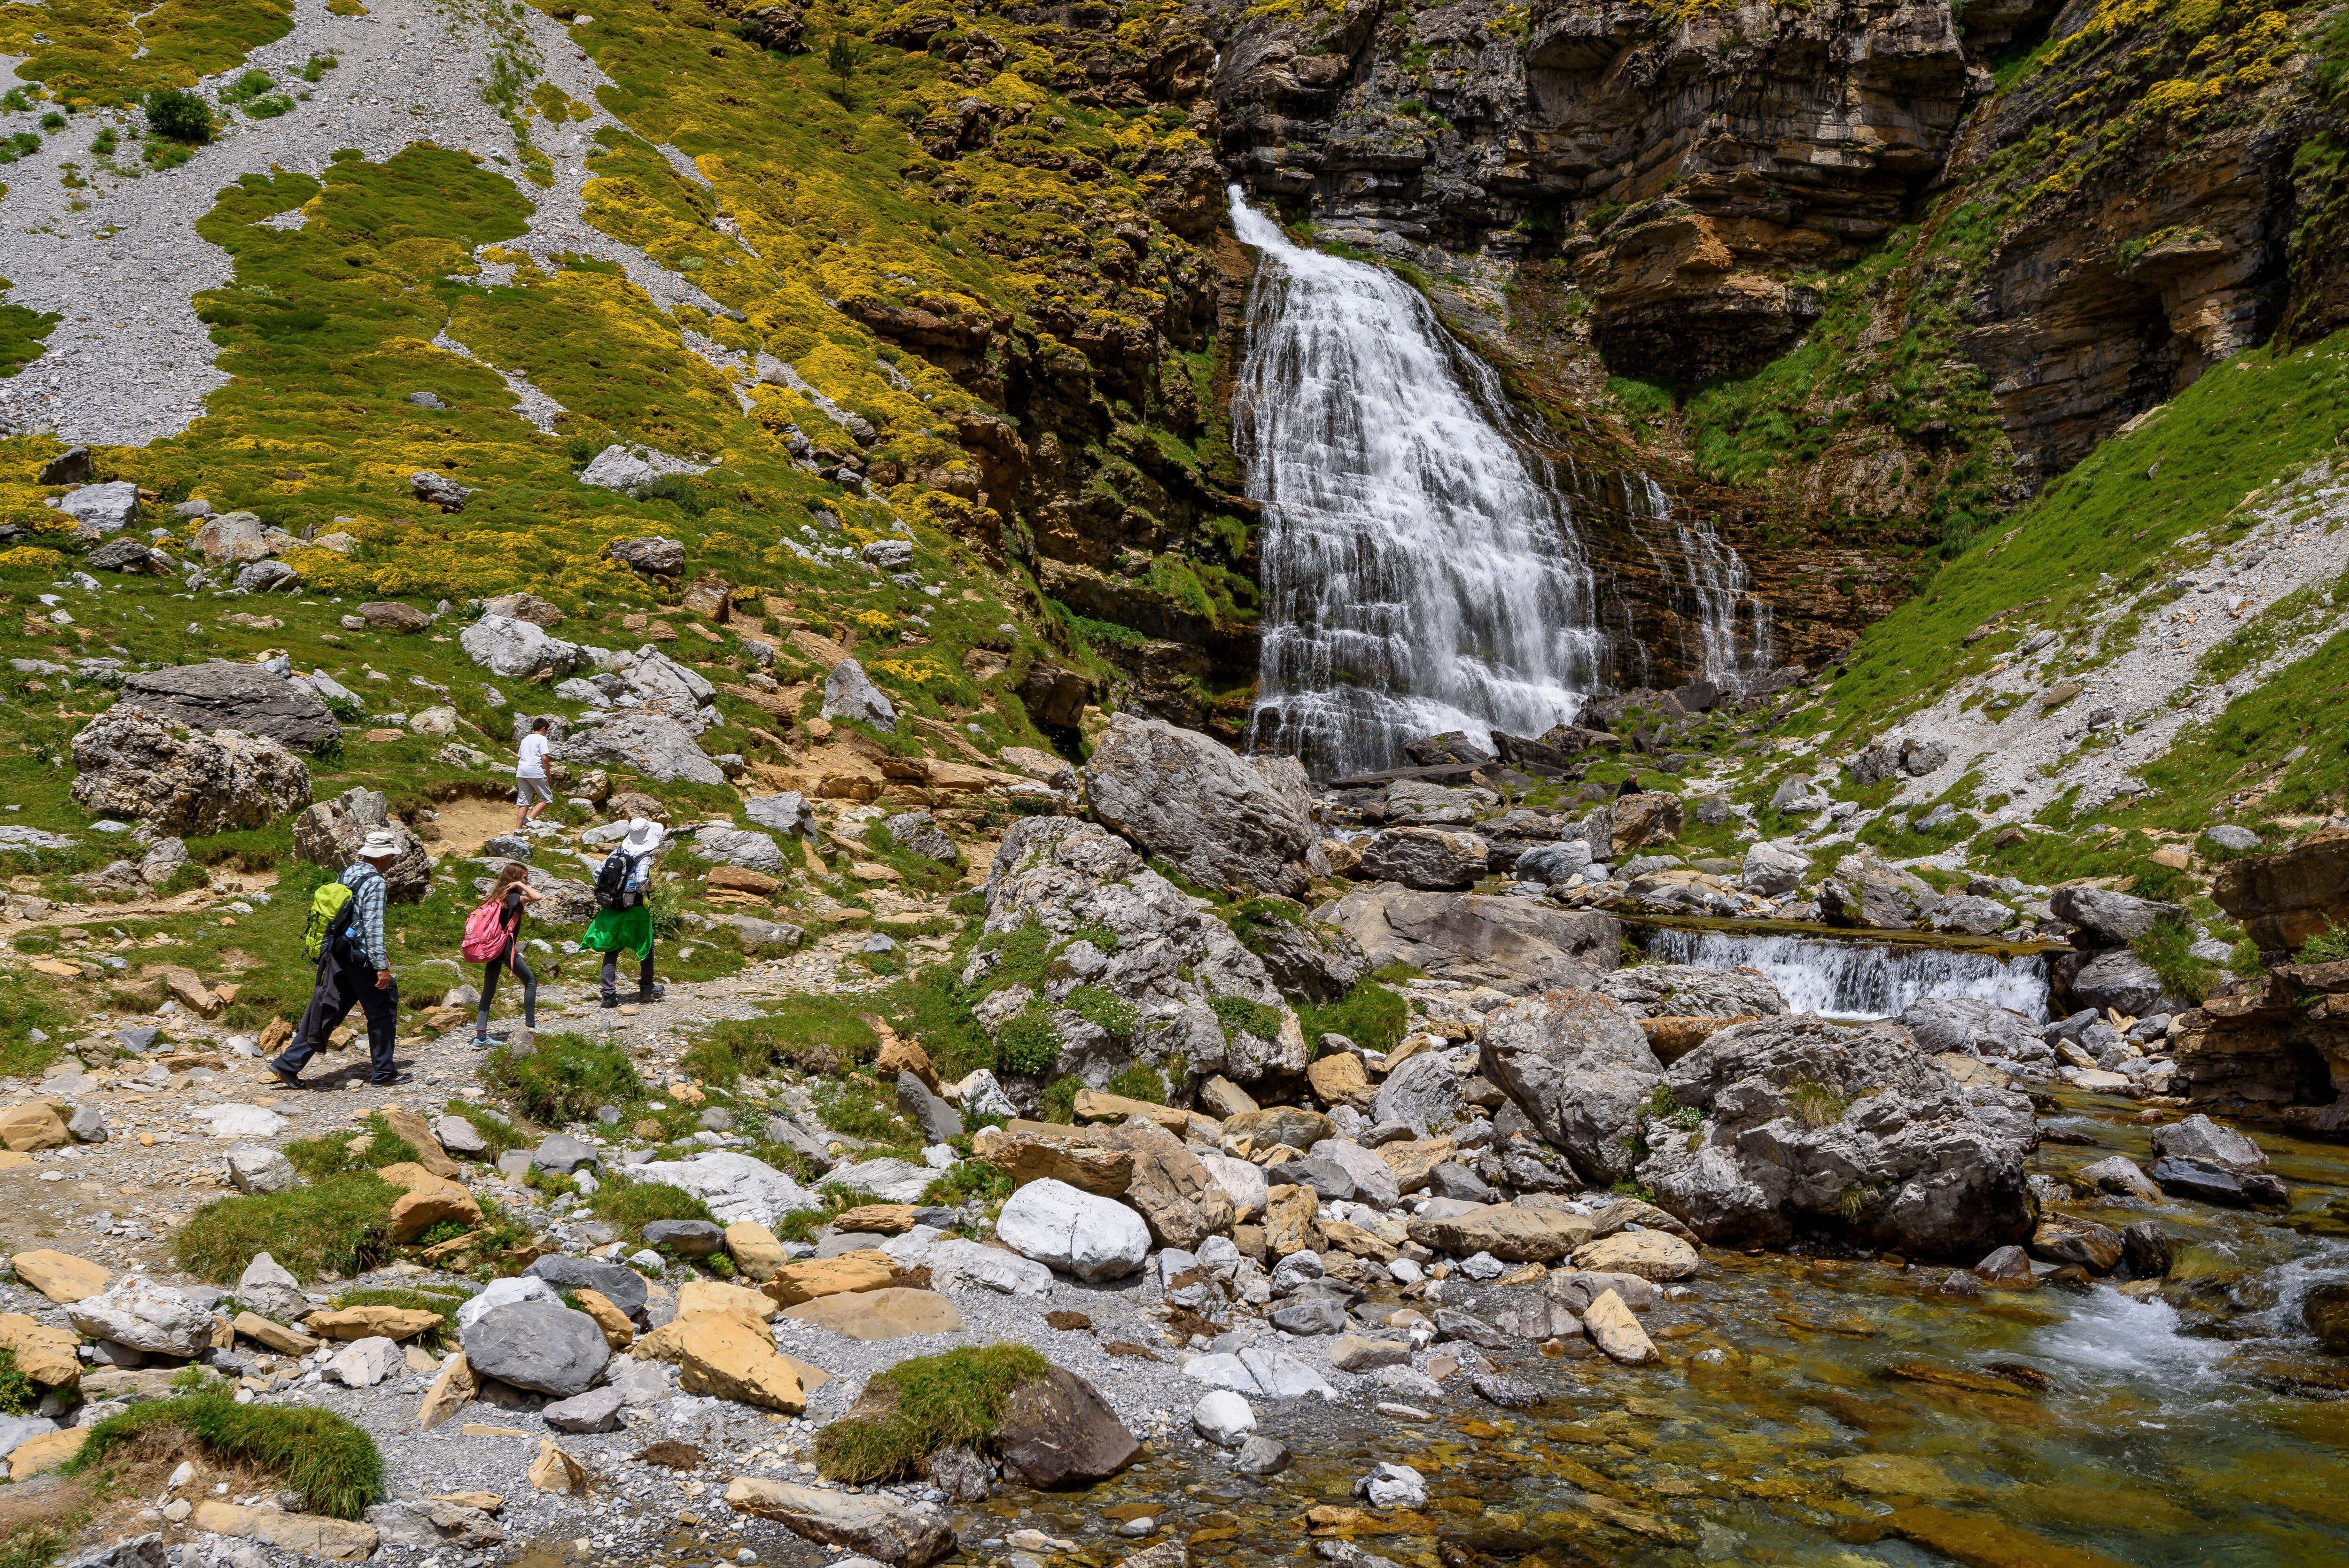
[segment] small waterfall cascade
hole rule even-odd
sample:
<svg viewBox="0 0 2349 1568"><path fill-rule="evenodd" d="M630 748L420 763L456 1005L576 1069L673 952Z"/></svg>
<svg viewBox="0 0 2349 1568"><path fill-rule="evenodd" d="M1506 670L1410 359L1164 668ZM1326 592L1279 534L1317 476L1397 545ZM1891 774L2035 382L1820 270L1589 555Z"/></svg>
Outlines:
<svg viewBox="0 0 2349 1568"><path fill-rule="evenodd" d="M1925 998L1974 998L2044 1023L2048 987L2044 960L2033 954L2006 959L1987 952L1784 935L1748 935L1678 928L1658 928L1648 936L1647 952L1654 961L1723 968L1751 967L1767 975L1794 1010L1848 1018L1890 1017Z"/></svg>
<svg viewBox="0 0 2349 1568"><path fill-rule="evenodd" d="M1694 676L1730 691L1742 691L1748 678L1773 666L1775 652L1775 619L1768 603L1753 591L1752 577L1743 560L1704 517L1676 515L1668 494L1651 477L1641 471L1623 479L1627 516L1671 528L1676 561L1634 523L1670 590L1691 608L1686 665Z"/></svg>
<svg viewBox="0 0 2349 1568"><path fill-rule="evenodd" d="M1230 190L1237 236L1265 258L1249 305L1248 349L1234 399L1236 441L1264 517L1260 687L1251 731L1257 745L1300 754L1316 771L1349 772L1392 765L1402 741L1456 728L1483 742L1493 728L1533 736L1573 717L1596 679L1605 645L1593 608L1593 583L1562 488L1529 445L1511 437L1512 416L1492 368L1452 341L1418 292L1384 269L1299 248Z"/></svg>

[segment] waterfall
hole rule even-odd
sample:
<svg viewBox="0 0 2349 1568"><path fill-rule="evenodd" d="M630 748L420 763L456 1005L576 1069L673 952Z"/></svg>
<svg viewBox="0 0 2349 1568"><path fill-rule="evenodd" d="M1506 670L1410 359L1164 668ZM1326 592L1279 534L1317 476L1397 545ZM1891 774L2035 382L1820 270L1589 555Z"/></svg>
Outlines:
<svg viewBox="0 0 2349 1568"><path fill-rule="evenodd" d="M1236 442L1264 517L1260 689L1251 729L1257 745L1299 754L1317 770L1345 772L1391 765L1401 743L1423 735L1459 729L1484 742L1493 728L1533 736L1573 717L1596 677L1603 645L1592 610L1592 583L1567 503L1547 464L1510 434L1512 417L1492 368L1451 341L1419 293L1386 270L1297 247L1231 188L1236 233L1265 258L1248 305L1248 349L1234 397Z"/></svg>
<svg viewBox="0 0 2349 1568"><path fill-rule="evenodd" d="M1642 489L1635 498L1626 479L1627 514L1672 525L1678 553L1678 583L1673 566L1633 522L1669 588L1675 587L1692 610L1686 665L1693 676L1733 692L1742 690L1748 677L1769 668L1775 660L1775 620L1769 604L1753 591L1751 575L1742 559L1702 516L1676 516L1666 491L1644 471L1637 475ZM1741 654L1740 618L1745 620L1744 653Z"/></svg>
<svg viewBox="0 0 2349 1568"><path fill-rule="evenodd" d="M2004 959L1987 952L1780 935L1738 935L1721 932L1659 927L1649 935L1646 951L1655 961L1723 968L1753 967L1766 975L1786 999L1790 1010L1851 1018L1893 1016L1924 998L1971 998L2014 1011L2035 1022L2044 1022L2048 986L2043 960L2035 955Z"/></svg>

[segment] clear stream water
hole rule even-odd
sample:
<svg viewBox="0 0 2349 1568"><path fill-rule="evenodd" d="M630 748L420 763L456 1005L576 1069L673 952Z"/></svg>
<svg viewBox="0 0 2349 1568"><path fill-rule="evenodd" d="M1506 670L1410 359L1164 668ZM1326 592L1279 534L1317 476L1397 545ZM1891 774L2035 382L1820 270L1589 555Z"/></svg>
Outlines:
<svg viewBox="0 0 2349 1568"><path fill-rule="evenodd" d="M1806 938L1782 934L1747 935L1715 930L1658 928L1648 935L1645 950L1655 961L1724 968L1753 967L1770 978L1793 1010L1850 1018L1893 1016L1920 999L1954 997L1982 1000L2044 1023L2049 990L2044 959L2032 954L2004 960L1995 954L1889 944Z"/></svg>

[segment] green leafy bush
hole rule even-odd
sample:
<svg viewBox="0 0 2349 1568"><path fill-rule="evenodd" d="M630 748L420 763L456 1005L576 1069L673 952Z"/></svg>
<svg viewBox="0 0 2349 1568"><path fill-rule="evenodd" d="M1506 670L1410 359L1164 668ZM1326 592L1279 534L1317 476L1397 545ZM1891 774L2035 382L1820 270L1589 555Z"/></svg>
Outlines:
<svg viewBox="0 0 2349 1568"><path fill-rule="evenodd" d="M183 144L199 145L212 140L212 119L209 108L202 97L185 88L160 88L148 92L142 105L149 128L157 136Z"/></svg>
<svg viewBox="0 0 2349 1568"><path fill-rule="evenodd" d="M1002 1025L997 1032L998 1068L1006 1073L1031 1078L1050 1071L1057 1063L1061 1042L1047 1014L1040 1006L1032 1005Z"/></svg>

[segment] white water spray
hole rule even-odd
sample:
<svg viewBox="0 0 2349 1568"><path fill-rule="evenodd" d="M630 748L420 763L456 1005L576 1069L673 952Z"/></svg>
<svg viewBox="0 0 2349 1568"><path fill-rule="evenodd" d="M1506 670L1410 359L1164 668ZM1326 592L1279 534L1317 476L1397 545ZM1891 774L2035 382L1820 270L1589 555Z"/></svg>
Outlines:
<svg viewBox="0 0 2349 1568"><path fill-rule="evenodd" d="M1691 609L1687 666L1695 676L1733 692L1743 690L1749 678L1771 667L1775 656L1775 620L1769 603L1754 592L1751 575L1741 557L1703 516L1677 515L1665 490L1645 472L1636 475L1641 488L1635 493L1626 479L1627 511L1667 585L1678 590ZM1657 548L1638 521L1641 519L1672 527L1677 562Z"/></svg>
<svg viewBox="0 0 2349 1568"><path fill-rule="evenodd" d="M1260 695L1252 725L1258 746L1301 754L1315 767L1342 772L1391 764L1402 741L1454 728L1485 741L1493 728L1533 736L1573 717L1595 679L1603 644L1592 613L1592 582L1561 490L1541 462L1508 435L1509 411L1491 367L1451 342L1419 293L1383 269L1296 247L1233 188L1230 200L1237 235L1266 258L1249 304L1249 348L1234 399L1237 443L1265 518Z"/></svg>
<svg viewBox="0 0 2349 1568"><path fill-rule="evenodd" d="M1849 1018L1894 1016L1925 998L1971 998L2013 1011L2035 1022L2044 1022L2048 987L2043 960L2028 955L2004 959L1987 952L1777 935L1738 935L1714 931L1661 928L1651 933L1646 950L1655 961L1723 968L1752 967L1765 975L1785 998L1790 1010Z"/></svg>

